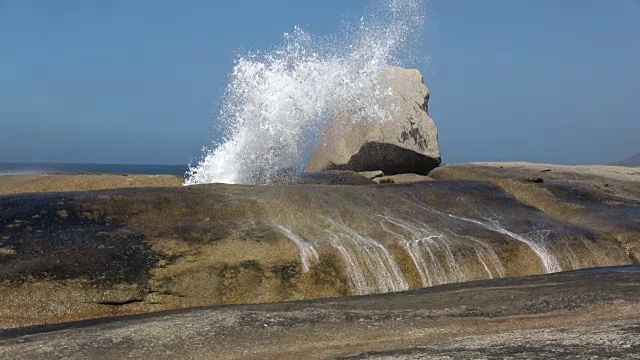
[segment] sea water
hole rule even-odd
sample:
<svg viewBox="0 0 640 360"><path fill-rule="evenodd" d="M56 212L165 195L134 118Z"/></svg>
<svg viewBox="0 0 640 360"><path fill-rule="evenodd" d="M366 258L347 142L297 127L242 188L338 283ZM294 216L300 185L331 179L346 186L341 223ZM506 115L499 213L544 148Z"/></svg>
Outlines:
<svg viewBox="0 0 640 360"><path fill-rule="evenodd" d="M305 154L309 154L327 121L362 119L369 121L385 121L389 119L390 105L387 100L391 90L379 83L378 76L382 69L390 65L403 65L402 55L416 44L424 22L425 9L421 0L384 0L379 2L369 14L362 17L354 24L345 24L344 29L333 36L315 37L298 26L284 36L282 44L270 51L249 53L236 59L216 122L225 137L206 151L200 163L191 167L185 184L224 183L264 184L269 182L284 172L291 173L304 169ZM351 114L347 118L339 114Z"/></svg>

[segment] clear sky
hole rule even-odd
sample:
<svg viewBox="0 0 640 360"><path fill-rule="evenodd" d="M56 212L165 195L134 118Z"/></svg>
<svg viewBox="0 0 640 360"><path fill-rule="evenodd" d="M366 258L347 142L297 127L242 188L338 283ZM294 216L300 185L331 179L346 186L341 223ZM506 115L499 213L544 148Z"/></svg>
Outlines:
<svg viewBox="0 0 640 360"><path fill-rule="evenodd" d="M220 95L238 51L266 49L280 42L283 34L298 24L313 34L330 34L341 28L341 21L358 17L372 1L362 0L301 1L297 0L176 1L144 0L0 0L0 161L184 164L201 156L200 149L214 140L214 122ZM427 7L428 25L424 35L425 56L408 65L420 68L431 91L430 111L439 129L444 162L511 160L564 163L610 163L640 151L640 0L595 1L591 0L429 0Z"/></svg>

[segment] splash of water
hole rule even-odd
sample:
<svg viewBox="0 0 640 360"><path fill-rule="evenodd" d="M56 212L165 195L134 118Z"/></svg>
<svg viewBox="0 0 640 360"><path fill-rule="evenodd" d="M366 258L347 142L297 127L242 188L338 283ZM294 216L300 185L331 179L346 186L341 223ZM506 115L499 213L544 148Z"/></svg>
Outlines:
<svg viewBox="0 0 640 360"><path fill-rule="evenodd" d="M223 141L207 152L199 164L190 168L185 185L220 182L254 184L267 183L287 171L302 170L303 155L309 151L327 120L336 121L340 114L351 114L348 119L367 119L371 121L383 121L388 118L391 105L388 100L391 91L380 84L378 74L390 64L400 64L398 57L418 32L424 21L422 0L380 0L381 2L371 16L362 17L357 26L345 31L346 35L317 39L296 26L292 34L285 34L283 44L267 54L256 53L238 59L232 72L218 120L225 135Z"/></svg>

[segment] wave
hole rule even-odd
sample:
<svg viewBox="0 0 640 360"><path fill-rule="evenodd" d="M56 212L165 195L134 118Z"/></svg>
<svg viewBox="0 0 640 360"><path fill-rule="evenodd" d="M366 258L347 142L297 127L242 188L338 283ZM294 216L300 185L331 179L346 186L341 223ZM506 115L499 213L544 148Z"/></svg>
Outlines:
<svg viewBox="0 0 640 360"><path fill-rule="evenodd" d="M363 119L370 121L383 121L388 118L391 105L386 101L391 91L378 81L378 74L388 65L403 65L399 57L416 39L424 22L424 3L420 0L387 0L379 3L371 14L363 17L355 24L346 24L340 35L321 38L312 36L299 27L284 35L283 43L267 53L256 52L237 58L226 90L217 123L223 134L222 140L206 150L200 163L190 168L184 185L208 183L231 183L260 184L267 183L282 175L303 171L305 157L312 152L317 138L328 121Z"/></svg>

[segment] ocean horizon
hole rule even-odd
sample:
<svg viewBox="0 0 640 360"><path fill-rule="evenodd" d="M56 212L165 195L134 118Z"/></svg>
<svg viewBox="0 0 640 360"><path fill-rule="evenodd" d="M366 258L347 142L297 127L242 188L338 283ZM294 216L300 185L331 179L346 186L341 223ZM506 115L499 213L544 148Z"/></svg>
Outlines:
<svg viewBox="0 0 640 360"><path fill-rule="evenodd" d="M56 173L59 174L77 174L81 173L102 174L130 174L153 175L184 175L188 170L188 165L170 165L148 164L102 164L80 163L47 163L13 162L0 162L0 176L5 175L40 174Z"/></svg>

